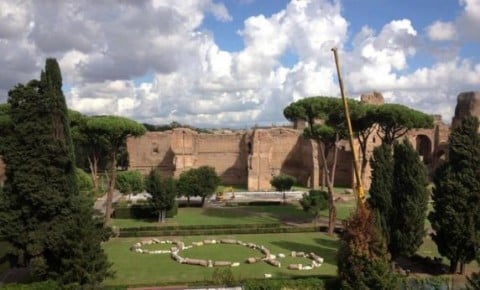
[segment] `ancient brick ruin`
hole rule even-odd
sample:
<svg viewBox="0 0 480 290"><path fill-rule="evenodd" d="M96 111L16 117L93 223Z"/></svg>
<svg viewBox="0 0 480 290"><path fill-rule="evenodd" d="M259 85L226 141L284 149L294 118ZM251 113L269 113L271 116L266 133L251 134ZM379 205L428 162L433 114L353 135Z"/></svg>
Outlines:
<svg viewBox="0 0 480 290"><path fill-rule="evenodd" d="M206 165L214 167L221 178L223 184L244 186L250 190L271 190L270 179L281 172L296 177L301 185L318 188L322 179L322 167L319 161L316 143L302 137L302 133L305 123L296 123L290 128L283 127L237 131L233 132L199 133L186 128L178 128L171 131L159 132L149 132L139 138L129 138L127 142L130 162L129 170L138 170L146 174L152 168L158 168L163 175L178 177L182 171ZM434 129L411 130L406 136L422 157L430 173L445 159L448 152L447 141L450 127L442 122L440 116L435 116ZM336 172L336 186L353 187L354 179L350 145L345 141L341 141ZM480 116L480 92L467 92L459 94L452 125L456 127L464 116ZM379 105L383 104L383 96L377 92L362 96L362 101ZM361 156L359 158L370 158L374 148L380 144L380 139L373 133L368 140L367 153L365 157ZM370 168L367 167L367 174L364 187L368 188L370 184ZM4 164L0 161L0 180L4 180Z"/></svg>
<svg viewBox="0 0 480 290"><path fill-rule="evenodd" d="M316 143L302 137L303 123L298 123L289 128L282 127L245 131L208 133L199 133L183 127L164 132L150 132L139 138L130 138L127 144L130 160L130 169L139 170L146 174L152 168L157 168L166 176L178 177L180 173L188 169L208 165L214 167L221 178L223 184L245 186L251 191L271 189L270 181L272 177L280 173L285 173L296 177L301 185L318 188L322 179L322 171L320 167ZM434 129L411 130L406 136L419 153L424 161L430 173L446 158L448 148L447 143L450 127L442 122L440 116L434 116ZM354 177L349 143L341 140L336 173L336 186L353 187ZM480 116L480 93L468 92L459 95L453 125L457 124L462 117L467 115ZM361 101L378 105L384 104L382 94L376 93L362 96ZM380 144L380 138L373 133L368 141L366 156L361 158L370 158L374 148ZM366 189L370 184L370 168L367 168Z"/></svg>

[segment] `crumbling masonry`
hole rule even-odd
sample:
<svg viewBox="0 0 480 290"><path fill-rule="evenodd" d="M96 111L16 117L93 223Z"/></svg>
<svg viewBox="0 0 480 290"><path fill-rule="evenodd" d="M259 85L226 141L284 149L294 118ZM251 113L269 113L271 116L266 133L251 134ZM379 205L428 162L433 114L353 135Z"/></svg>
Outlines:
<svg viewBox="0 0 480 290"><path fill-rule="evenodd" d="M270 179L281 172L296 177L301 185L318 188L322 179L322 171L320 167L316 143L302 137L303 124L296 124L291 128L281 127L246 131L222 132L210 134L200 133L184 128L180 128L163 132L150 132L139 138L129 138L127 142L130 162L129 170L138 170L146 174L152 168L157 168L163 175L178 177L183 171L205 165L214 167L221 178L223 184L246 186L250 191L271 190ZM440 116L435 116L434 129L411 130L406 136L416 149L431 173L446 157L449 126L443 123ZM352 187L354 180L350 147L348 142L341 141L339 145L338 165L336 171L336 186ZM462 117L469 115L480 116L480 92L467 92L459 94L452 125L457 126ZM372 134L368 140L367 153L364 158L370 158L374 148L380 144L380 140L376 134ZM378 93L362 96L362 101L379 105L383 104L383 96ZM368 168L364 186L368 189L370 182L370 168Z"/></svg>

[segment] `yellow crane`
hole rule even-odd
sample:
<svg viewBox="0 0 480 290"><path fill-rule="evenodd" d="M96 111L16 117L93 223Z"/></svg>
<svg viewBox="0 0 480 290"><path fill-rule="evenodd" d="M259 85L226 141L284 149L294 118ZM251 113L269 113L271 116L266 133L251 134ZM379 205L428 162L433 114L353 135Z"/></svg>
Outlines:
<svg viewBox="0 0 480 290"><path fill-rule="evenodd" d="M354 142L353 130L352 129L349 111L348 104L344 88L343 81L340 68L340 62L337 49L336 47L330 49L333 51L335 60L338 78L340 89L344 107L347 126L349 135L349 139L353 160L354 169L355 173L356 181L356 192L358 200L358 204L363 207L365 200L365 195L363 186L360 174L356 150Z"/></svg>

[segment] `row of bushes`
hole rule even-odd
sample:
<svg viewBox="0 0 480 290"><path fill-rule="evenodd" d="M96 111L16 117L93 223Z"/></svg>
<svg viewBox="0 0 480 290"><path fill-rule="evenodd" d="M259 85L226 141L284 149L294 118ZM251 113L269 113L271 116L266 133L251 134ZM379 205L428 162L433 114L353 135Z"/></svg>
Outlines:
<svg viewBox="0 0 480 290"><path fill-rule="evenodd" d="M264 228L252 227L253 228L245 227L238 227L236 226L231 228L215 229L199 229L177 230L165 230L143 231L124 231L121 229L119 233L119 237L137 237L160 236L183 236L206 235L222 235L245 234L253 234L276 233L298 233L309 232L326 231L328 227L289 227L285 226L277 227L268 227Z"/></svg>
<svg viewBox="0 0 480 290"><path fill-rule="evenodd" d="M318 276L320 277L300 278L279 279L257 280L245 280L242 284L244 290L266 290L295 289L310 290L333 289L340 289L339 279L330 276L324 277Z"/></svg>
<svg viewBox="0 0 480 290"><path fill-rule="evenodd" d="M237 224L233 225L229 224L213 225L191 225L179 226L181 225L175 226L149 226L137 227L121 228L120 230L124 232L137 231L147 231L178 230L183 230L214 229L218 229L243 228L247 227L252 228L277 228L281 226L281 223L262 223L258 224Z"/></svg>

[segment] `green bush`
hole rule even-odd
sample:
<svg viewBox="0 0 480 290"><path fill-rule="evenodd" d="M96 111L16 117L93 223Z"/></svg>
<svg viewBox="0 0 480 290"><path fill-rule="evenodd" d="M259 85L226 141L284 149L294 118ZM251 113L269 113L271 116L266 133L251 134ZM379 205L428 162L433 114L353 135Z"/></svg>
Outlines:
<svg viewBox="0 0 480 290"><path fill-rule="evenodd" d="M147 203L136 203L138 204L116 206L113 213L113 218L130 219L157 219L158 215L154 207ZM178 210L178 204L174 203L173 207L167 210L166 217L171 218L177 214Z"/></svg>
<svg viewBox="0 0 480 290"><path fill-rule="evenodd" d="M178 213L178 204L175 200L174 203L172 207L167 210L166 214L166 218L171 218L175 217Z"/></svg>
<svg viewBox="0 0 480 290"><path fill-rule="evenodd" d="M142 174L138 171L121 171L117 173L115 188L124 194L134 194L143 191L144 187L144 178Z"/></svg>
<svg viewBox="0 0 480 290"><path fill-rule="evenodd" d="M64 289L61 287L56 282L49 280L48 281L29 283L31 284L10 284L2 285L2 289L7 290L47 290Z"/></svg>
<svg viewBox="0 0 480 290"><path fill-rule="evenodd" d="M93 184L91 176L83 170L79 168L75 168L75 174L78 187L80 192L89 195L91 195L93 190Z"/></svg>
<svg viewBox="0 0 480 290"><path fill-rule="evenodd" d="M286 279L279 279L257 280L247 280L242 282L243 288L245 290L274 290L287 289L310 290L333 289L339 289L334 287L334 285L330 286L335 280L331 277L322 277L316 278L312 277L310 278Z"/></svg>

